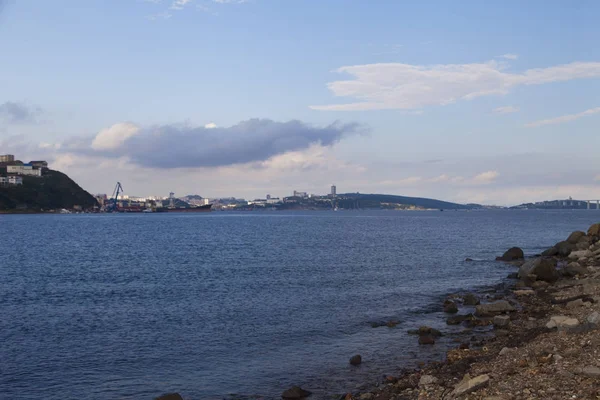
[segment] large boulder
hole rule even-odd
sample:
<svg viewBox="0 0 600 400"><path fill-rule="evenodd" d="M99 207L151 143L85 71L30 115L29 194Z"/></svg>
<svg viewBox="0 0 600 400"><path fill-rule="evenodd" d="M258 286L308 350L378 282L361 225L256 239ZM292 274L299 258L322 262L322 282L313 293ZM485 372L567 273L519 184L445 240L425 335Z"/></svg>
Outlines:
<svg viewBox="0 0 600 400"><path fill-rule="evenodd" d="M541 256L547 256L549 257L558 255L559 253L558 249L556 247L552 247L542 252Z"/></svg>
<svg viewBox="0 0 600 400"><path fill-rule="evenodd" d="M567 257L576 247L574 244L570 243L567 241L563 241L556 244L555 247L558 251L558 255L563 257Z"/></svg>
<svg viewBox="0 0 600 400"><path fill-rule="evenodd" d="M487 316L491 316L502 313L507 312L515 311L515 309L508 301L502 300L494 303L484 304L476 306L475 315L483 317Z"/></svg>
<svg viewBox="0 0 600 400"><path fill-rule="evenodd" d="M480 301L478 297L471 293L470 293L463 295L463 304L469 306L479 305L480 303Z"/></svg>
<svg viewBox="0 0 600 400"><path fill-rule="evenodd" d="M450 300L446 300L443 305L443 309L445 313L456 313L458 312L458 308L455 302L454 302Z"/></svg>
<svg viewBox="0 0 600 400"><path fill-rule="evenodd" d="M303 399L311 395L312 393L297 386L294 386L289 389L283 392L282 394L282 398L288 400L296 400Z"/></svg>
<svg viewBox="0 0 600 400"><path fill-rule="evenodd" d="M591 226L590 227L588 230L587 235L596 237L600 236L600 223L596 223Z"/></svg>
<svg viewBox="0 0 600 400"><path fill-rule="evenodd" d="M517 247L512 247L504 253L501 257L497 257L496 260L501 261L511 261L520 260L524 259L524 253L522 249Z"/></svg>
<svg viewBox="0 0 600 400"><path fill-rule="evenodd" d="M535 275L537 280L540 280L552 283L558 279L558 273L556 269L557 264L556 259L539 257L529 261L522 265L519 270L519 277L522 279L528 279L531 275Z"/></svg>
<svg viewBox="0 0 600 400"><path fill-rule="evenodd" d="M571 243L572 244L577 244L577 243L582 237L586 236L586 233L582 231L576 231L572 233L571 233L567 240L567 242Z"/></svg>

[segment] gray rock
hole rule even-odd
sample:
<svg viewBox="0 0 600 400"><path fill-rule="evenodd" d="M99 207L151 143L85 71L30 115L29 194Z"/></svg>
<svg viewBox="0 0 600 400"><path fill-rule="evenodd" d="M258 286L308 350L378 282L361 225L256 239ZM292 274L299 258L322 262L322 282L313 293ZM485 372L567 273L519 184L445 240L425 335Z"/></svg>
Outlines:
<svg viewBox="0 0 600 400"><path fill-rule="evenodd" d="M553 357L554 362L558 362L564 358L558 354L554 354Z"/></svg>
<svg viewBox="0 0 600 400"><path fill-rule="evenodd" d="M361 394L359 397L360 400L370 400L375 396L371 393L363 393L365 394ZM345 399L345 396L344 397Z"/></svg>
<svg viewBox="0 0 600 400"><path fill-rule="evenodd" d="M556 247L552 247L542 252L541 256L555 256L559 254L559 252L557 248Z"/></svg>
<svg viewBox="0 0 600 400"><path fill-rule="evenodd" d="M571 309L580 307L584 305L584 303L582 299L581 298L579 299L573 300L567 303L566 306L567 309Z"/></svg>
<svg viewBox="0 0 600 400"><path fill-rule="evenodd" d="M455 396L461 396L465 394L471 393L480 389L486 386L489 382L489 377L487 374L478 376L471 379L469 375L467 374L460 383L456 385L454 391L451 393Z"/></svg>
<svg viewBox="0 0 600 400"><path fill-rule="evenodd" d="M478 297L471 293L470 293L463 295L463 304L465 305L472 306L479 305L480 303L480 301Z"/></svg>
<svg viewBox="0 0 600 400"><path fill-rule="evenodd" d="M581 238L586 236L586 233L582 231L576 231L572 233L571 233L567 240L568 243L574 244L578 243Z"/></svg>
<svg viewBox="0 0 600 400"><path fill-rule="evenodd" d="M529 279L531 275L535 275L537 280L540 280L552 283L556 281L559 277L556 268L556 260L551 258L544 258L540 257L529 261L522 265L519 270L519 277L523 279Z"/></svg>
<svg viewBox="0 0 600 400"><path fill-rule="evenodd" d="M496 260L501 261L509 261L520 260L524 259L524 255L523 250L517 247L513 247L506 251L501 257L497 257Z"/></svg>
<svg viewBox="0 0 600 400"><path fill-rule="evenodd" d="M423 387L432 385L436 383L438 379L431 375L422 375L419 381L419 387Z"/></svg>
<svg viewBox="0 0 600 400"><path fill-rule="evenodd" d="M506 354L510 353L512 349L505 347L501 349L499 353L500 356L506 355Z"/></svg>
<svg viewBox="0 0 600 400"><path fill-rule="evenodd" d="M585 366L587 367L580 368L576 370L577 373L586 376L595 378L600 377L600 368L599 368L595 366Z"/></svg>
<svg viewBox="0 0 600 400"><path fill-rule="evenodd" d="M310 396L312 393L297 386L294 386L289 389L283 392L282 394L282 398L288 400L292 400L303 399Z"/></svg>
<svg viewBox="0 0 600 400"><path fill-rule="evenodd" d="M496 315L498 316L494 316L493 321L494 326L497 327L505 327L509 325L510 323L510 317L505 315Z"/></svg>
<svg viewBox="0 0 600 400"><path fill-rule="evenodd" d="M562 270L562 274L565 276L570 277L579 276L583 276L588 274L588 270L577 262L571 262Z"/></svg>
<svg viewBox="0 0 600 400"><path fill-rule="evenodd" d="M443 309L445 313L456 313L458 312L458 308L455 302L448 300L446 300L443 305Z"/></svg>
<svg viewBox="0 0 600 400"><path fill-rule="evenodd" d="M571 328L575 327L580 324L576 318L572 318L567 316L552 316L550 320L546 325L547 329L560 328L558 329Z"/></svg>
<svg viewBox="0 0 600 400"><path fill-rule="evenodd" d="M587 322L591 324L597 325L600 324L600 313L599 313L596 311L592 313L587 317Z"/></svg>
<svg viewBox="0 0 600 400"><path fill-rule="evenodd" d="M350 358L349 363L354 366L360 365L362 363L362 359L361 355L355 355Z"/></svg>
<svg viewBox="0 0 600 400"><path fill-rule="evenodd" d="M588 236L596 236L596 237L600 236L600 223L596 223L596 224L591 225L587 233Z"/></svg>
<svg viewBox="0 0 600 400"><path fill-rule="evenodd" d="M511 312L516 310L508 301L502 300L494 303L483 304L476 306L475 316L489 316L505 312Z"/></svg>
<svg viewBox="0 0 600 400"><path fill-rule="evenodd" d="M565 257L569 256L569 255L576 247L575 245L570 243L566 241L556 243L555 248L557 249L559 257L560 256Z"/></svg>
<svg viewBox="0 0 600 400"><path fill-rule="evenodd" d="M568 255L569 259L575 259L588 258L593 256L593 253L589 250L579 250L577 251L573 251Z"/></svg>

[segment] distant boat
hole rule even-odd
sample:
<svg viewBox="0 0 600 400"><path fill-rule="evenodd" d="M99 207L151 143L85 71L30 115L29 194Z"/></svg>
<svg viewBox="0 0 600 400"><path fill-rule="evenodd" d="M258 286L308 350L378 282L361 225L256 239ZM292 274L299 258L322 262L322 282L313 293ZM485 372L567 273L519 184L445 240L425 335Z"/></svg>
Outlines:
<svg viewBox="0 0 600 400"><path fill-rule="evenodd" d="M210 212L212 207L212 204L207 204L209 205L204 205L195 207L183 208L169 208L165 211L170 212L182 212L186 213L193 212Z"/></svg>
<svg viewBox="0 0 600 400"><path fill-rule="evenodd" d="M144 213L152 213L154 212L151 208L147 208L142 211Z"/></svg>
<svg viewBox="0 0 600 400"><path fill-rule="evenodd" d="M60 214L71 214L71 211L68 210L63 208L63 209L60 210Z"/></svg>

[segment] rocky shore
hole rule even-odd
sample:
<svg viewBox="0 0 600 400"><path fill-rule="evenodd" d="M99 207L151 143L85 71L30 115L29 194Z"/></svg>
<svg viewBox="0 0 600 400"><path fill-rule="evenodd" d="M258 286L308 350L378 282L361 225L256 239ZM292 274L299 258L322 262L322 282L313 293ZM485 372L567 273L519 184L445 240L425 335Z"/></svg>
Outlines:
<svg viewBox="0 0 600 400"><path fill-rule="evenodd" d="M450 296L439 306L447 315L447 324L462 327L460 331L448 334L457 345L448 351L444 362L435 362L412 369L407 369L394 376L386 376L368 392L360 391L328 396L332 400L410 400L457 399L461 400L600 399L600 223L591 226L587 232L579 231L540 254L526 259L521 248L513 247L497 258L498 262L509 263L515 266L511 284L485 296L478 296L470 293ZM423 326L406 332L415 336L415 346L433 345L446 332ZM311 399L310 388L291 387L282 393L282 399ZM362 361L359 354L349 360L350 364L357 367ZM159 397L160 400L178 399L182 397Z"/></svg>
<svg viewBox="0 0 600 400"><path fill-rule="evenodd" d="M347 400L384 400L467 399L471 400L556 399L600 399L600 224L594 224L585 232L574 232L564 241L556 244L541 255L525 260L521 249L513 248L498 258L498 262L511 262L518 270L514 276L515 280L510 290L489 302L476 305L474 313L461 313L460 307L477 304L477 300L470 296L459 299L449 299L441 306L450 313L459 312L448 318L448 324L462 324L468 340L464 341L458 335L456 348L448 351L446 361L425 366L420 369L405 372L399 376L385 378L376 390L364 393L348 393L341 397ZM426 326L418 329L419 343L428 343L438 334ZM490 326L491 332L487 335L472 334L476 326Z"/></svg>

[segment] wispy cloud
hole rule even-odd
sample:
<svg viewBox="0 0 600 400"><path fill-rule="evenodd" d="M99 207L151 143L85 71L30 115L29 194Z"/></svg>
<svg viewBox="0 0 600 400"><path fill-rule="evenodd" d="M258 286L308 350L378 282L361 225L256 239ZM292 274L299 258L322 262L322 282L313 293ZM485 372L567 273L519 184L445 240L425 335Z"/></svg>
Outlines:
<svg viewBox="0 0 600 400"><path fill-rule="evenodd" d="M510 54L505 54L501 56L498 57L501 58L508 59L510 60L514 60L518 59L518 55L516 54L512 54L508 53Z"/></svg>
<svg viewBox="0 0 600 400"><path fill-rule="evenodd" d="M474 177L472 181L473 184L489 184L495 181L499 174L497 171L486 171Z"/></svg>
<svg viewBox="0 0 600 400"><path fill-rule="evenodd" d="M548 125L553 125L568 122L582 118L587 116L596 114L600 113L600 107L596 107L598 108L589 109L580 113L572 114L561 116L554 118L536 121L528 123L524 126L528 127L538 127Z"/></svg>
<svg viewBox="0 0 600 400"><path fill-rule="evenodd" d="M192 1L190 0L174 0L171 5L170 8L170 9L175 10L181 10Z"/></svg>
<svg viewBox="0 0 600 400"><path fill-rule="evenodd" d="M503 114L514 113L519 111L519 109L518 107L510 106L502 106L504 107L499 107L493 110L495 113L499 114Z"/></svg>
<svg viewBox="0 0 600 400"><path fill-rule="evenodd" d="M147 16L146 19L153 21L161 19L168 19L172 17L172 14L166 11L164 12L155 14Z"/></svg>
<svg viewBox="0 0 600 400"><path fill-rule="evenodd" d="M215 3L224 4L240 4L245 3L249 0L211 0Z"/></svg>
<svg viewBox="0 0 600 400"><path fill-rule="evenodd" d="M33 123L37 122L37 118L42 112L41 108L20 103L8 101L0 105L0 120L4 120L9 123Z"/></svg>
<svg viewBox="0 0 600 400"><path fill-rule="evenodd" d="M350 74L355 79L331 82L327 86L335 96L352 98L359 101L344 104L314 105L309 107L316 110L345 111L393 109L419 109L427 106L451 104L461 100L469 100L483 96L508 94L515 87L525 85L536 85L578 79L600 77L600 62L579 62L544 68L526 70L522 73L505 72L506 62L489 61L485 63L463 64L446 64L429 66L394 63L371 64L341 67L334 72Z"/></svg>

